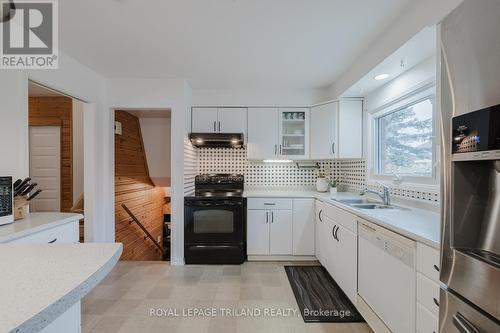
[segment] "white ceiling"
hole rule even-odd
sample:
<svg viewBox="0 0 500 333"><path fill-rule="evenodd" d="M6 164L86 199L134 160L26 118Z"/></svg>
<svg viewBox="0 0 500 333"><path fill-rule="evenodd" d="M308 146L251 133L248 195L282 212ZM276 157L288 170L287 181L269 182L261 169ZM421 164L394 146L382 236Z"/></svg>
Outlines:
<svg viewBox="0 0 500 333"><path fill-rule="evenodd" d="M107 77L186 78L194 89L256 88L276 87L287 88L320 88L328 86L385 30L411 0L154 0L65 0L59 2L60 48L84 64Z"/></svg>
<svg viewBox="0 0 500 333"><path fill-rule="evenodd" d="M376 89L386 84L406 71L425 60L436 54L436 27L426 27L383 61L375 67L356 83L343 93L343 97L364 97ZM387 79L378 81L374 79L375 75L384 74L391 74ZM401 67L401 60L403 60L404 67Z"/></svg>

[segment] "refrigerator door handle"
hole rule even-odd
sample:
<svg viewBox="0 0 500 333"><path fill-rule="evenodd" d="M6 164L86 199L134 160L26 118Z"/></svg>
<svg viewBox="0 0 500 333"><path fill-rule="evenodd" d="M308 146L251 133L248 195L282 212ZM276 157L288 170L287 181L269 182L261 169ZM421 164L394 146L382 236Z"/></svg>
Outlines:
<svg viewBox="0 0 500 333"><path fill-rule="evenodd" d="M461 314L457 312L453 317L453 322L454 326L458 329L460 333L482 333L471 323Z"/></svg>

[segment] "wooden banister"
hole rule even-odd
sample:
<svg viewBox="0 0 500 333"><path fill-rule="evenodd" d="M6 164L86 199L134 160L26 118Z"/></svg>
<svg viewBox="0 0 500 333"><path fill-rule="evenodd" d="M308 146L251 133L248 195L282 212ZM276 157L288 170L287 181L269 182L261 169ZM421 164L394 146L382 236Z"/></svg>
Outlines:
<svg viewBox="0 0 500 333"><path fill-rule="evenodd" d="M133 220L129 223L135 222L142 230L146 235L146 237L150 239L159 250L163 259L164 253L164 251L162 246L158 243L144 226L136 217L124 203L121 204L122 207L132 219Z"/></svg>

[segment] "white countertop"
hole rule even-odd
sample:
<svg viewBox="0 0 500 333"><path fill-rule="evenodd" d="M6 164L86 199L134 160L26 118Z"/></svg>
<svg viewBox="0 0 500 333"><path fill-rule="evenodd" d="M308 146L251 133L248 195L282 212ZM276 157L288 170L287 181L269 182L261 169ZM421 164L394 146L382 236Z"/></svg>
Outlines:
<svg viewBox="0 0 500 333"><path fill-rule="evenodd" d="M78 220L82 219L83 215L79 214L50 212L51 213L30 213L27 218L16 221L10 224L0 226L0 243L5 243L35 233L49 229Z"/></svg>
<svg viewBox="0 0 500 333"><path fill-rule="evenodd" d="M315 191L299 190L245 190L243 196L248 198L255 197L307 198L314 198L335 205L371 222L386 228L411 239L428 245L437 249L440 249L440 214L432 210L417 208L402 204L399 201L396 205L408 208L408 210L390 210L386 209L374 210L367 210L357 209L334 200L329 193L320 193ZM333 198L340 199L347 199L360 198L373 199L368 196L361 197L357 194L349 192L340 192Z"/></svg>
<svg viewBox="0 0 500 333"><path fill-rule="evenodd" d="M76 303L100 282L112 269L120 257L122 250L122 243L80 243L76 244L49 244L45 245L9 244L0 244L0 260L2 267L0 289L0 332L38 332Z"/></svg>

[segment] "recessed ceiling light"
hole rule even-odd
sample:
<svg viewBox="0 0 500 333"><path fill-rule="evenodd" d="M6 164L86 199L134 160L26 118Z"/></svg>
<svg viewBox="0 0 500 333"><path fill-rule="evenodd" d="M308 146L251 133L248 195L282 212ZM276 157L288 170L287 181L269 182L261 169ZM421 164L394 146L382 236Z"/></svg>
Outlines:
<svg viewBox="0 0 500 333"><path fill-rule="evenodd" d="M387 79L390 75L386 73L381 74L377 75L373 78L376 80L382 80Z"/></svg>

